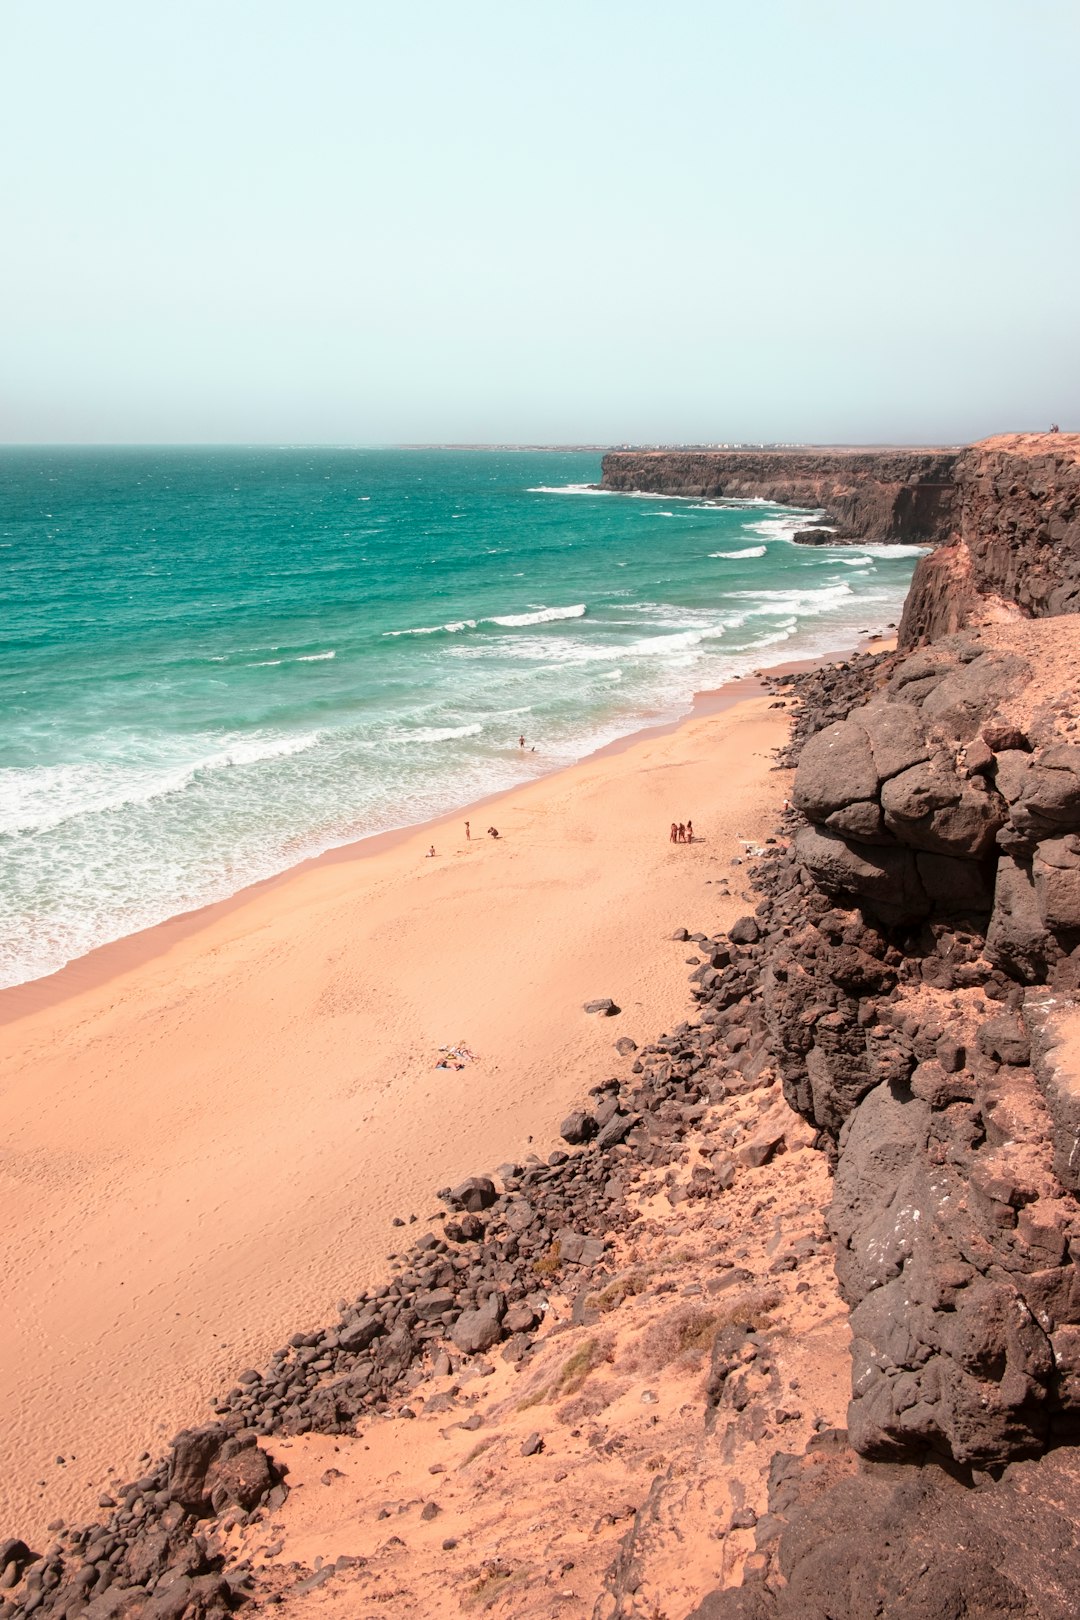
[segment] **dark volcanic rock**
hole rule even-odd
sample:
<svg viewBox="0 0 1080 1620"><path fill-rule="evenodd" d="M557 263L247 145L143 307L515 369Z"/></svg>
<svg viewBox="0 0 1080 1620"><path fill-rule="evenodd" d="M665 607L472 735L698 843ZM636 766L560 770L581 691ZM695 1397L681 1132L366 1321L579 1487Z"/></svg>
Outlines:
<svg viewBox="0 0 1080 1620"><path fill-rule="evenodd" d="M477 1309L463 1312L452 1327L450 1336L456 1346L467 1354L479 1354L493 1346L503 1335L502 1319L504 1312L504 1303L501 1295L493 1294Z"/></svg>
<svg viewBox="0 0 1080 1620"><path fill-rule="evenodd" d="M495 1202L497 1195L495 1185L487 1176L471 1176L451 1190L450 1197L452 1207L474 1213L488 1208Z"/></svg>
<svg viewBox="0 0 1080 1620"><path fill-rule="evenodd" d="M579 1110L570 1114L561 1124L560 1133L566 1142L575 1145L591 1140L597 1133L598 1127L595 1116L585 1111Z"/></svg>
<svg viewBox="0 0 1080 1620"><path fill-rule="evenodd" d="M823 507L842 537L883 540L944 540L951 526L955 451L880 451L711 451L610 452L603 457L601 488L713 497L754 497L809 508Z"/></svg>
<svg viewBox="0 0 1080 1620"><path fill-rule="evenodd" d="M1035 1461L1015 1463L996 1481L986 1478L977 1486L932 1464L917 1468L862 1462L831 1432L811 1442L803 1456L776 1455L771 1475L766 1536L758 1535L768 1563L744 1586L710 1594L692 1612L688 1620L890 1620L1072 1620L1080 1571L1080 1530L1069 1506L1080 1493L1080 1455L1062 1450Z"/></svg>

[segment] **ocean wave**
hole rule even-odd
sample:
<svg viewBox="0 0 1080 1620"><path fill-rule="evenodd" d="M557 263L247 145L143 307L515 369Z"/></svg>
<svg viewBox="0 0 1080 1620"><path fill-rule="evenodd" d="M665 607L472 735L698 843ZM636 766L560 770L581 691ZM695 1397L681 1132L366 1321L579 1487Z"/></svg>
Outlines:
<svg viewBox="0 0 1080 1620"><path fill-rule="evenodd" d="M384 638L395 638L405 636L423 636L441 633L454 634L468 628L476 628L478 621L472 619L452 622L441 625L410 628L383 632Z"/></svg>
<svg viewBox="0 0 1080 1620"><path fill-rule="evenodd" d="M531 486L527 488L527 493L581 494L610 495L618 492L601 489L594 485L585 483L573 483L561 486Z"/></svg>
<svg viewBox="0 0 1080 1620"><path fill-rule="evenodd" d="M391 744L431 743L455 740L478 735L484 730L481 724L474 723L456 727L423 727L412 730L388 733L382 740Z"/></svg>
<svg viewBox="0 0 1080 1620"><path fill-rule="evenodd" d="M526 492L574 495L590 495L607 497L622 496L626 498L649 500L690 500L691 497L668 493L636 490L625 491L605 489L592 484L573 483L561 486L529 486Z"/></svg>
<svg viewBox="0 0 1080 1620"><path fill-rule="evenodd" d="M857 556L855 557L846 557L829 559L830 561L851 567L857 568L874 567L874 559L868 556Z"/></svg>
<svg viewBox="0 0 1080 1620"><path fill-rule="evenodd" d="M730 560L757 558L765 556L767 547L762 545L737 550L730 552L716 552L708 554L710 558Z"/></svg>
<svg viewBox="0 0 1080 1620"><path fill-rule="evenodd" d="M852 586L846 582L802 590L798 588L750 591L733 591L728 593L729 598L755 604L745 610L748 617L774 616L778 615L817 616L839 606L855 593Z"/></svg>
<svg viewBox="0 0 1080 1620"><path fill-rule="evenodd" d="M767 540L779 540L793 542L794 536L798 531L808 526L807 519L816 516L819 510L786 508L784 515L761 519L744 525L747 532L755 534Z"/></svg>
<svg viewBox="0 0 1080 1620"><path fill-rule="evenodd" d="M480 623L490 623L505 627L523 627L543 623L583 618L587 610L586 603L572 606L561 608L541 608L522 614L498 616L483 619Z"/></svg>
<svg viewBox="0 0 1080 1620"><path fill-rule="evenodd" d="M299 655L296 661L301 662L309 662L330 660L336 658L336 650L332 649L327 651L310 655Z"/></svg>
<svg viewBox="0 0 1080 1620"><path fill-rule="evenodd" d="M16 768L0 772L0 836L30 836L47 832L70 821L144 805L184 790L218 771L241 768L307 751L321 740L320 731L287 736L234 739L206 754L169 764L122 760Z"/></svg>
<svg viewBox="0 0 1080 1620"><path fill-rule="evenodd" d="M539 624L583 618L587 611L587 604L578 604L573 606L561 608L539 608L525 613L455 621L436 626L419 627L383 632L384 637L393 638L404 636L427 635L442 633L455 634L467 629L475 629L483 625L496 625L503 628L521 628Z"/></svg>

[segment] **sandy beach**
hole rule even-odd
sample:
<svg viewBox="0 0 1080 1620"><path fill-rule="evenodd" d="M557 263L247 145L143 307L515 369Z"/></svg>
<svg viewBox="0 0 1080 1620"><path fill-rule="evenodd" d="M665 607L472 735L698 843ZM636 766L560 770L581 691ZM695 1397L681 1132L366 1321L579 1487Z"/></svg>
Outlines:
<svg viewBox="0 0 1080 1620"><path fill-rule="evenodd" d="M628 1064L612 1048L620 1034L644 1041L688 1014L686 947L670 940L676 926L720 928L745 909L733 857L767 833L787 779L770 768L788 720L755 695L731 708L703 712L501 797L464 837L464 813L409 834L353 846L197 915L122 942L53 978L0 997L0 1130L5 1144L0 1181L0 1263L8 1285L0 1341L0 1401L8 1415L0 1515L21 1533L40 1533L48 1520L93 1509L112 1468L128 1478L143 1449L155 1449L292 1331L332 1316L336 1299L376 1276L396 1242L392 1218L430 1215L436 1187L556 1143L557 1122L590 1085ZM461 1073L435 1069L439 1046L464 1040L478 1059ZM690 847L670 844L668 824L691 815L700 840ZM585 1016L583 1001L611 995L623 1010L613 1019ZM482 834L497 816L498 843ZM730 899L713 886L731 876Z"/></svg>

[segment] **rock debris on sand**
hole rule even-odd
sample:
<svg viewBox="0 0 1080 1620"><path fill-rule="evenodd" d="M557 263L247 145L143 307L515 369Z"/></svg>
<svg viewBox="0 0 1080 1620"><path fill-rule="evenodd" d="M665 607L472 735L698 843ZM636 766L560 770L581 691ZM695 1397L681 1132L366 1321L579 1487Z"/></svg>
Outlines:
<svg viewBox="0 0 1080 1620"><path fill-rule="evenodd" d="M249 1603L339 1620L370 1613L666 1620L1072 1620L1080 1571L1080 1100L1080 623L996 614L980 626L941 636L931 568L919 601L926 646L771 681L796 718L784 764L799 766L778 836L751 857L755 907L723 934L675 932L696 947L690 980L696 1015L653 1043L623 1051L623 1074L597 1082L561 1127L567 1148L474 1176L439 1194L447 1210L396 1257L390 1280L342 1303L338 1322L292 1339L220 1397L214 1422L184 1430L140 1478L102 1497L100 1523L64 1529L42 1550L0 1541L0 1620L35 1614L92 1620L208 1620ZM992 491L988 542L962 535L981 602L1004 585L1034 613L1072 604L1073 562L1039 555L1023 588L994 539L997 508L1029 547L1028 508L1013 487L1021 452L1014 442L955 475L962 520ZM1046 539L1069 540L1075 447L1036 458L1027 484L1052 511Z"/></svg>

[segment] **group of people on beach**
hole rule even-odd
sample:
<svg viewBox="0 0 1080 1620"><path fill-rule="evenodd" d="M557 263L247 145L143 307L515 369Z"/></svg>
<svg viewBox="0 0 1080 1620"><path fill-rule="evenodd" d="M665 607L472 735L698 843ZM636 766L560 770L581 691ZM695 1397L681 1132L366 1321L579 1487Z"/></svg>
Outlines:
<svg viewBox="0 0 1080 1620"><path fill-rule="evenodd" d="M500 836L498 829L493 826L489 826L487 832L490 837L497 840ZM470 821L466 820L464 824L465 836L467 841L471 841L471 828ZM426 859L436 857L436 850L433 844L429 848Z"/></svg>
<svg viewBox="0 0 1080 1620"><path fill-rule="evenodd" d="M688 820L684 823L671 822L670 831L670 841L674 843L692 843L694 838L692 821Z"/></svg>

